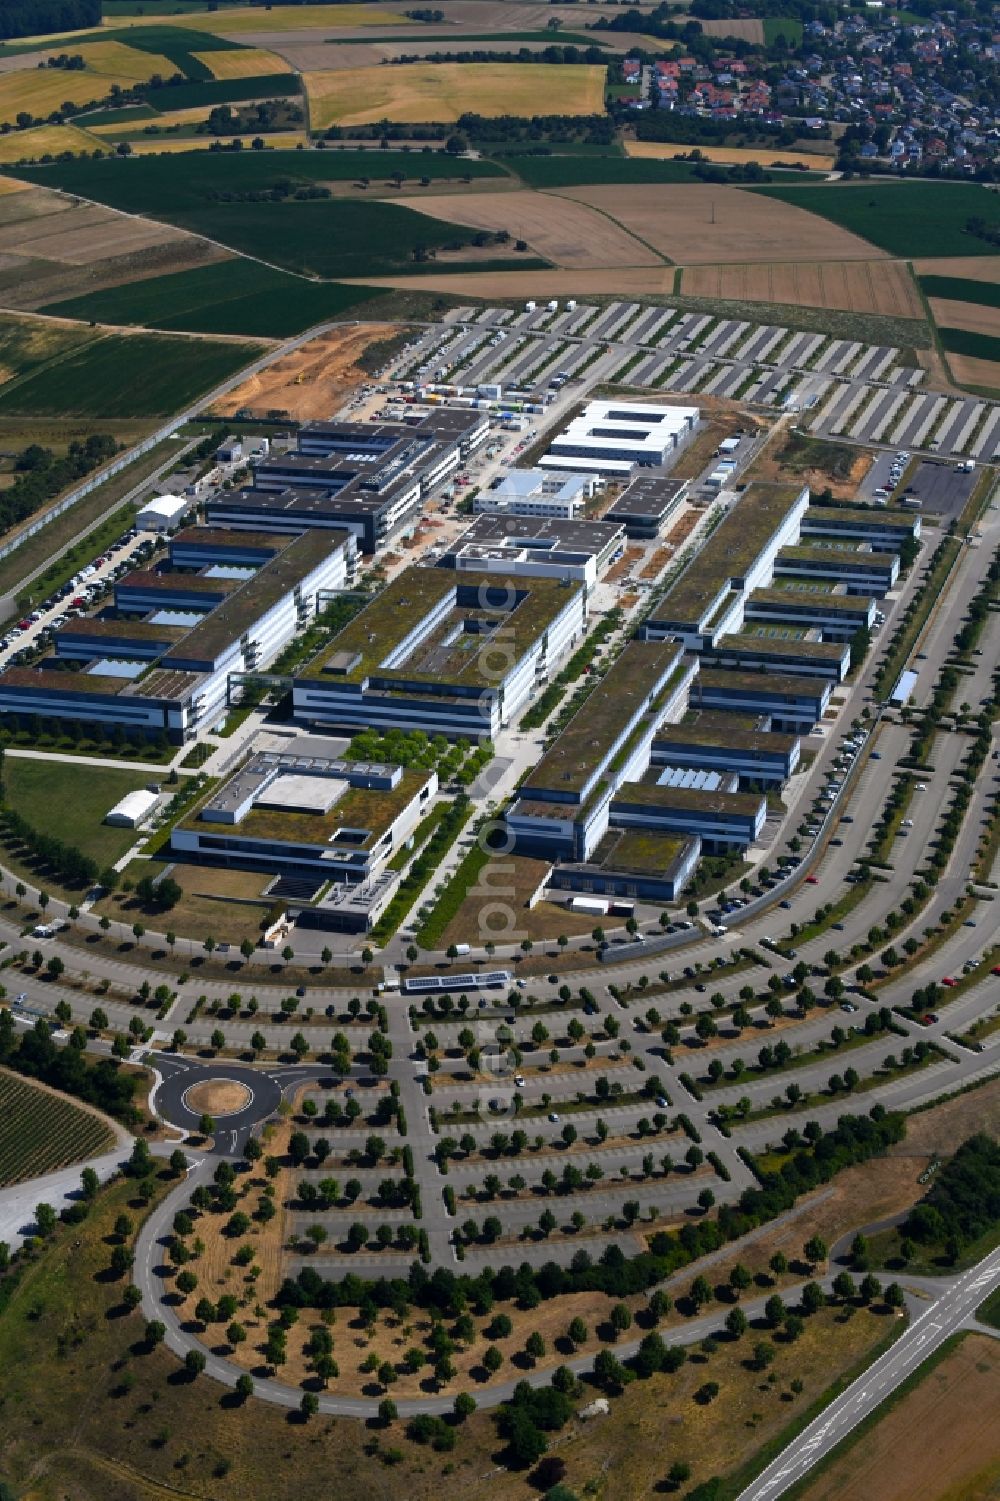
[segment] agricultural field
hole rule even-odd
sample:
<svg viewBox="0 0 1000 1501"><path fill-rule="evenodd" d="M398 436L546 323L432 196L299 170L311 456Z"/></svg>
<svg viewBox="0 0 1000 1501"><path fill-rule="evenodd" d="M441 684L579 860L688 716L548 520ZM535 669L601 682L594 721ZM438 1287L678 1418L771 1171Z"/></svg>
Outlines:
<svg viewBox="0 0 1000 1501"><path fill-rule="evenodd" d="M580 270L502 270L464 271L458 274L446 275L443 267L427 270L418 277L402 274L365 278L370 286L405 288L410 291L432 292L496 301L525 297L576 297L589 294L623 297L668 296L674 291L674 267L652 265L648 267Z"/></svg>
<svg viewBox="0 0 1000 1501"><path fill-rule="evenodd" d="M688 183L657 194L613 185L563 190L565 195L597 208L673 262L683 265L728 261L749 262L840 260L867 260L872 258L872 248L847 230L832 230L827 222L791 204L780 208L757 195L735 187Z"/></svg>
<svg viewBox="0 0 1000 1501"><path fill-rule="evenodd" d="M55 315L116 325L138 325L168 330L276 337L291 336L316 323L338 317L374 295L371 289L311 283L248 260L235 259L118 286L53 303L43 310Z"/></svg>
<svg viewBox="0 0 1000 1501"><path fill-rule="evenodd" d="M160 137L138 138L131 141L132 155L144 158L164 155L168 156L196 152L205 152L211 150L215 138L208 134L194 137ZM307 143L307 138L304 132L280 132L269 135L268 140L274 149L291 150Z"/></svg>
<svg viewBox="0 0 1000 1501"><path fill-rule="evenodd" d="M138 168L136 162L69 162L38 169L21 169L29 179L96 197L128 211L153 214L228 247L313 278L361 277L394 271L442 248L460 250L471 242L475 233L464 226L440 223L390 203L360 199L243 201L246 191L267 188L285 177L304 183L350 177L359 163L383 173L392 169L386 153L308 153L281 152L232 155L204 151L152 157ZM478 168L468 175L489 175L500 170L487 163L462 163L458 170L452 160L442 156L412 157L399 153L407 172L417 172L425 165L439 173ZM234 201L223 201L223 193L231 193Z"/></svg>
<svg viewBox="0 0 1000 1501"><path fill-rule="evenodd" d="M997 1453L995 1415L1000 1405L1000 1343L986 1335L963 1334L884 1410L881 1414L795 1494L803 1501L907 1501L941 1501L945 1498L984 1498L995 1495L1000 1475L1000 1460Z"/></svg>
<svg viewBox="0 0 1000 1501"><path fill-rule="evenodd" d="M1000 337L993 333L980 333L964 328L939 325L939 333L943 346L947 351L981 360L996 362L1000 361Z"/></svg>
<svg viewBox="0 0 1000 1501"><path fill-rule="evenodd" d="M100 1155L114 1147L116 1133L101 1116L79 1106L66 1097L0 1068L0 1189L24 1182Z"/></svg>
<svg viewBox="0 0 1000 1501"><path fill-rule="evenodd" d="M620 151L608 148L606 155L579 154L522 155L512 151L500 154L506 166L520 177L526 186L543 190L605 184L637 186L694 182L693 169L691 163L669 160L644 160L623 156Z"/></svg>
<svg viewBox="0 0 1000 1501"><path fill-rule="evenodd" d="M0 134L0 165L33 160L48 154L54 154L66 151L77 153L100 149L104 144L84 130L74 125L42 125L26 130Z"/></svg>
<svg viewBox="0 0 1000 1501"><path fill-rule="evenodd" d="M764 42L764 22L758 19L741 18L707 19L700 22L704 34L711 37L730 37L747 42L753 46L762 46Z"/></svg>
<svg viewBox="0 0 1000 1501"><path fill-rule="evenodd" d="M471 110L485 116L541 114L588 115L603 112L604 67L588 65L524 64L422 64L418 63L303 74L313 131L333 125L358 125L388 119L401 122L452 122Z"/></svg>
<svg viewBox="0 0 1000 1501"><path fill-rule="evenodd" d="M251 79L263 75L274 75L293 71L291 65L277 53L254 47L227 50L215 50L193 54L208 70L215 80Z"/></svg>
<svg viewBox="0 0 1000 1501"><path fill-rule="evenodd" d="M963 386L988 392L995 398L1000 397L1000 359L986 359L950 351L948 357L948 366L955 381Z"/></svg>
<svg viewBox="0 0 1000 1501"><path fill-rule="evenodd" d="M149 248L179 242L185 238L180 231L151 220L128 219L97 204L75 203L64 197L35 190L8 200L0 214L0 254L16 256L28 262L43 261L82 266L114 256L133 254Z"/></svg>
<svg viewBox="0 0 1000 1501"><path fill-rule="evenodd" d="M820 171L831 171L835 164L835 157L829 153L800 151L793 147L778 150L766 147L733 147L702 145L698 148L706 160L723 165L740 165L755 162L764 167L797 165ZM674 143L630 140L624 143L627 156L634 159L668 160L691 149Z"/></svg>
<svg viewBox="0 0 1000 1501"><path fill-rule="evenodd" d="M93 336L88 329L59 326L39 320L22 319L8 314L0 315L0 391L10 384L28 378L52 362L62 360L92 342Z"/></svg>
<svg viewBox="0 0 1000 1501"><path fill-rule="evenodd" d="M939 329L966 332L998 342L1000 338L1000 298L988 305L943 297L933 296L928 300L933 318ZM993 288L993 292L1000 292L1000 288Z"/></svg>
<svg viewBox="0 0 1000 1501"><path fill-rule="evenodd" d="M662 259L609 218L580 203L532 192L523 191L508 193L485 192L403 199L403 203L431 216L494 231L507 229L514 238L523 239L533 250L554 264L572 269L609 268L623 266L662 265Z"/></svg>
<svg viewBox="0 0 1000 1501"><path fill-rule="evenodd" d="M169 59L110 41L83 45L74 48L74 52L85 57L87 65L81 70L33 67L0 75L0 122L13 124L22 112L42 120L69 100L79 107L106 98L114 85L126 90L138 81L147 79L154 73L169 74L174 70Z"/></svg>
<svg viewBox="0 0 1000 1501"><path fill-rule="evenodd" d="M190 340L158 334L93 335L87 330L79 348L56 354L0 388L0 414L37 416L146 417L169 416L252 360L258 349L250 344Z"/></svg>
<svg viewBox="0 0 1000 1501"><path fill-rule="evenodd" d="M735 301L788 304L820 308L838 308L850 311L922 319L925 313L912 278L904 262L886 261L823 261L811 263L761 263L753 265L721 265L685 267L680 287L684 295Z"/></svg>
<svg viewBox="0 0 1000 1501"><path fill-rule="evenodd" d="M1000 255L990 256L967 256L934 258L914 261L914 270L921 280L929 276L1000 284Z"/></svg>
<svg viewBox="0 0 1000 1501"><path fill-rule="evenodd" d="M327 28L345 29L349 28L395 26L406 31L412 24L403 12L377 6L347 3L343 4L311 4L307 7L296 5L270 5L264 14L259 7L239 7L184 13L183 26L229 37L252 33ZM142 27L159 23L160 16L137 16L116 18L116 25Z"/></svg>
<svg viewBox="0 0 1000 1501"><path fill-rule="evenodd" d="M929 299L947 299L960 305L975 304L977 309L984 307L992 309L1000 308L1000 281L978 280L968 277L927 274L920 277L920 287Z"/></svg>
<svg viewBox="0 0 1000 1501"><path fill-rule="evenodd" d="M896 183L881 180L864 184L836 184L808 187L767 186L753 189L754 193L819 216L888 253L906 259L918 257L996 256L996 247L970 232L966 226L969 218L980 217L993 226L1000 226L1000 196L978 185L967 183L928 182Z"/></svg>

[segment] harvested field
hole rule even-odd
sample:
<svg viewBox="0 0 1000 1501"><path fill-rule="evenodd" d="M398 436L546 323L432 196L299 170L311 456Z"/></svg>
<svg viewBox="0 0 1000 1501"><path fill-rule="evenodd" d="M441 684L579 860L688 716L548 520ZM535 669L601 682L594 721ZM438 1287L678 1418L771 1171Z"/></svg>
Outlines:
<svg viewBox="0 0 1000 1501"><path fill-rule="evenodd" d="M241 79L290 72L292 67L284 58L268 50L250 47L228 50L213 50L202 53L196 52L192 55L205 66L217 80Z"/></svg>
<svg viewBox="0 0 1000 1501"><path fill-rule="evenodd" d="M974 386L990 389L995 393L1000 392L1000 362L996 362L963 355L949 354L948 362L955 381L962 386Z"/></svg>
<svg viewBox="0 0 1000 1501"><path fill-rule="evenodd" d="M185 12L181 23L185 30L197 30L224 36L237 36L266 30L270 31L391 26L407 30L412 24L403 12L364 4L277 5L269 6L266 12L252 7L227 9L213 12ZM162 16L158 14L117 17L113 21L116 28L162 24Z"/></svg>
<svg viewBox="0 0 1000 1501"><path fill-rule="evenodd" d="M1000 283L1000 257L976 256L966 257L958 256L915 260L914 269L918 275L936 275L978 280L994 283Z"/></svg>
<svg viewBox="0 0 1000 1501"><path fill-rule="evenodd" d="M872 247L857 236L802 209L732 187L682 183L669 185L632 187L611 185L553 190L560 196L571 197L602 210L670 259L681 265L713 264L720 261L757 262L873 259Z"/></svg>
<svg viewBox="0 0 1000 1501"><path fill-rule="evenodd" d="M994 1419L1000 1407L1000 1343L990 1337L968 1333L923 1379L802 1491L802 1501L905 1501L936 1501L979 1498L995 1495L1000 1469Z"/></svg>
<svg viewBox="0 0 1000 1501"><path fill-rule="evenodd" d="M134 120L124 119L109 123L98 123L87 127L94 135L116 139L121 138L124 133L143 129L146 125L154 125L162 130L175 126L195 125L208 121L213 105L202 105L188 108L162 112L152 119L137 116ZM212 54L215 56L231 54Z"/></svg>
<svg viewBox="0 0 1000 1501"><path fill-rule="evenodd" d="M332 125L374 123L387 118L401 123L452 122L470 110L484 116L552 114L579 115L602 113L605 70L602 66L540 64L407 64L303 74L312 130Z"/></svg>
<svg viewBox="0 0 1000 1501"><path fill-rule="evenodd" d="M83 57L86 71L107 76L113 79L128 79L145 82L158 73L167 78L177 69L168 58L135 48L119 41L109 40L87 42L74 47L73 52ZM43 60L50 56L56 56L61 49L43 55Z"/></svg>
<svg viewBox="0 0 1000 1501"><path fill-rule="evenodd" d="M83 204L71 206L69 200L60 200L64 210L27 223L13 222L0 226L0 251L69 264L85 264L186 238L182 231L152 221L122 216L95 205Z"/></svg>
<svg viewBox="0 0 1000 1501"><path fill-rule="evenodd" d="M105 145L100 140L74 125L45 125L22 131L13 131L6 135L0 134L0 164L34 160L48 154L55 155L67 151L75 153L89 152Z"/></svg>
<svg viewBox="0 0 1000 1501"><path fill-rule="evenodd" d="M950 299L930 298L929 304L933 318L939 328L958 328L995 338L1000 337L1000 309L982 304L956 301Z"/></svg>
<svg viewBox="0 0 1000 1501"><path fill-rule="evenodd" d="M0 197L4 197L26 191L31 191L30 185L13 178L5 177L0 177Z"/></svg>
<svg viewBox="0 0 1000 1501"><path fill-rule="evenodd" d="M763 167L801 163L812 169L828 171L833 169L835 162L834 155L802 151L793 147L777 150L766 148L732 148L710 145L700 145L701 154L710 161L722 164L741 164L756 162ZM661 160L670 159L686 153L690 148L669 142L625 141L626 154L631 157Z"/></svg>
<svg viewBox="0 0 1000 1501"><path fill-rule="evenodd" d="M273 410L283 411L293 420L328 419L342 403L348 393L368 377L356 362L363 350L376 341L390 337L397 330L393 324L366 324L322 334L246 381L210 408L215 415L230 416L243 409L262 416Z"/></svg>
<svg viewBox="0 0 1000 1501"><path fill-rule="evenodd" d="M764 42L764 26L762 20L746 19L716 19L700 21L700 25L704 34L711 37L734 37L745 41L753 45L761 46Z"/></svg>
<svg viewBox="0 0 1000 1501"><path fill-rule="evenodd" d="M226 252L199 239L183 236L164 243L79 265L5 255L0 262L0 295L6 306L27 310L37 310L47 304L176 272L189 271L229 258Z"/></svg>
<svg viewBox="0 0 1000 1501"><path fill-rule="evenodd" d="M828 261L808 263L761 263L750 265L710 265L685 268L680 289L686 295L737 301L785 303L801 306L839 308L858 313L873 313L921 319L925 314L913 280L904 262L886 261Z"/></svg>
<svg viewBox="0 0 1000 1501"><path fill-rule="evenodd" d="M147 156L166 154L178 154L208 151L219 139L226 141L226 137L219 138L208 134L197 137L177 138L151 137L147 140L131 141L132 155ZM305 131L297 133L278 133L268 136L268 146L275 150L293 150L307 142Z"/></svg>
<svg viewBox="0 0 1000 1501"><path fill-rule="evenodd" d="M459 198L447 195L400 200L410 207L445 220L496 231L507 229L514 238L524 239L535 252L558 265L574 269L626 266L661 265L660 258L613 222L587 206L528 191L467 193Z"/></svg>
<svg viewBox="0 0 1000 1501"><path fill-rule="evenodd" d="M44 118L70 101L79 106L107 98L114 83L125 89L156 72L169 76L175 69L168 60L114 43L95 44L102 65L99 71L90 67L80 71L51 68L24 70L0 76L0 121L13 123L22 111L36 118ZM120 66L114 66L114 55L120 55Z"/></svg>

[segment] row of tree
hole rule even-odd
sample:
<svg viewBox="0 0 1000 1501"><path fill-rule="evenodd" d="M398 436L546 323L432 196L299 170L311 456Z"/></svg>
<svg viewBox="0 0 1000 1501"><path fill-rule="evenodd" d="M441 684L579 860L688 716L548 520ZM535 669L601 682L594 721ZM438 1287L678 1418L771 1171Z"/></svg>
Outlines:
<svg viewBox="0 0 1000 1501"><path fill-rule="evenodd" d="M5 0L0 9L0 39L55 33L100 26L102 17L101 0Z"/></svg>
<svg viewBox="0 0 1000 1501"><path fill-rule="evenodd" d="M104 434L94 434L82 441L72 440L65 455L57 455L51 450L36 444L29 445L18 457L15 464L16 478L11 486L0 493L0 533L5 533L36 512L49 500L112 458L119 447L114 437Z"/></svg>
<svg viewBox="0 0 1000 1501"><path fill-rule="evenodd" d="M18 1035L12 1013L5 1008L0 1010L0 1064L28 1077L34 1078L100 1109L131 1127L141 1122L141 1114L133 1103L137 1077L122 1071L119 1064L107 1058L89 1064L81 1049L75 1046L60 1047L53 1042L48 1024L40 1019L33 1030Z"/></svg>

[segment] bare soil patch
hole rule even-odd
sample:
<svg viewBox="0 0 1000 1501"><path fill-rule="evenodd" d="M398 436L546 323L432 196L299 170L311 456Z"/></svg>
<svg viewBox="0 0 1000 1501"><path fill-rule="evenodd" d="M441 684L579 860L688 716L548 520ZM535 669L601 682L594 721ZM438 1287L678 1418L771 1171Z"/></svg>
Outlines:
<svg viewBox="0 0 1000 1501"><path fill-rule="evenodd" d="M682 290L687 295L738 301L785 303L803 306L834 308L923 319L923 308L914 283L904 263L891 261L827 261L810 263L763 263L739 265L709 265L684 268Z"/></svg>
<svg viewBox="0 0 1000 1501"><path fill-rule="evenodd" d="M514 239L523 239L539 254L561 266L573 269L660 265L659 257L612 221L587 206L528 191L465 194L459 199L446 195L402 200L407 206L441 219L495 231L507 229Z"/></svg>
<svg viewBox="0 0 1000 1501"><path fill-rule="evenodd" d="M155 222L116 214L95 206L80 205L67 208L65 212L43 219L29 229L22 223L12 223L0 229L0 249L69 264L86 264L104 259L113 254L121 254L175 241L185 238L184 232Z"/></svg>
<svg viewBox="0 0 1000 1501"><path fill-rule="evenodd" d="M231 258L228 253L203 241L186 236L169 242L79 265L32 258L10 257L15 267L7 278L0 261L0 291L5 306L29 310L85 293L201 266L217 261Z"/></svg>
<svg viewBox="0 0 1000 1501"><path fill-rule="evenodd" d="M242 1110L250 1100L250 1092L246 1085L236 1080L228 1079L204 1080L194 1086L186 1093L186 1103L191 1110L197 1113L206 1113L218 1117L234 1114Z"/></svg>
<svg viewBox="0 0 1000 1501"><path fill-rule="evenodd" d="M732 187L696 184L632 186L611 185L556 190L556 196L571 197L607 212L626 228L678 264L693 265L718 262L815 261L820 259L871 260L879 253L864 240L800 208Z"/></svg>
<svg viewBox="0 0 1000 1501"><path fill-rule="evenodd" d="M1000 309L981 304L936 298L930 298L929 304L935 323L940 327L948 327L972 331L1000 339Z"/></svg>
<svg viewBox="0 0 1000 1501"><path fill-rule="evenodd" d="M216 415L231 416L245 409L260 417L276 411L296 420L329 418L350 391L366 379L366 374L356 363L363 351L372 343L390 336L395 330L392 324L367 324L362 326L334 330L318 336L257 375L251 377L215 404L211 409Z"/></svg>
<svg viewBox="0 0 1000 1501"><path fill-rule="evenodd" d="M887 1414L804 1491L803 1501L909 1501L978 1501L995 1495L1000 1468L995 1419L1000 1406L1000 1342L982 1335L969 1335Z"/></svg>

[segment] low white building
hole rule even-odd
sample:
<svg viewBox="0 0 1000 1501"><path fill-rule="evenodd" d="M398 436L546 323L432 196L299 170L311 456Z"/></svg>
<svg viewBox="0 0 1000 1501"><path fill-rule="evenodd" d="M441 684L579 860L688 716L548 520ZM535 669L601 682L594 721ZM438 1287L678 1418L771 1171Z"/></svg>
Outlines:
<svg viewBox="0 0 1000 1501"><path fill-rule="evenodd" d="M125 795L106 815L104 820L105 824L118 827L137 828L147 821L160 801L160 795L147 789L137 789Z"/></svg>
<svg viewBox="0 0 1000 1501"><path fill-rule="evenodd" d="M584 465L602 475L628 477L635 466L662 467L696 429L701 418L698 407L601 400L591 402L553 441L548 451L538 462L545 469L577 469Z"/></svg>
<svg viewBox="0 0 1000 1501"><path fill-rule="evenodd" d="M526 517L544 517L560 520L575 520L587 501L592 498L600 482L596 473L571 472L554 476L538 468L511 471L493 488L478 494L474 501L475 514L504 514Z"/></svg>
<svg viewBox="0 0 1000 1501"><path fill-rule="evenodd" d="M167 494L152 497L141 507L137 515L136 525L139 530L162 532L172 531L180 525L182 517L192 504L189 497Z"/></svg>

